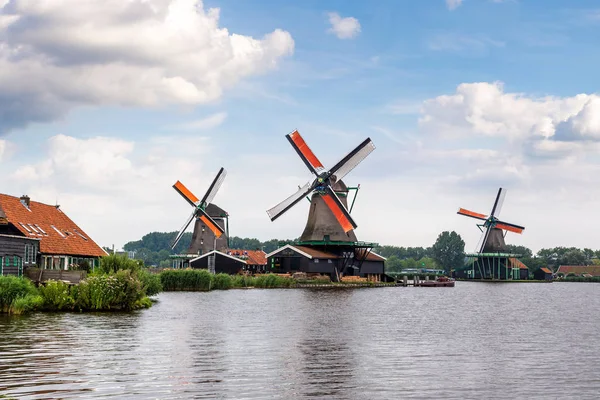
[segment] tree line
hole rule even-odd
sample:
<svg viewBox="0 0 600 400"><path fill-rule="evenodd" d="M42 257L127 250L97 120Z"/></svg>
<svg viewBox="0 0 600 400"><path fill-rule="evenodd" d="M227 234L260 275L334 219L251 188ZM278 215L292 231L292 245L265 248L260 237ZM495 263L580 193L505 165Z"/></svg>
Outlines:
<svg viewBox="0 0 600 400"><path fill-rule="evenodd" d="M406 269L442 269L447 271L464 267L465 261L464 242L458 233L446 231L441 233L433 244L428 247L408 247L389 245L384 245L373 249L374 252L387 258L386 269L389 273L398 273ZM543 248L535 254L528 248L524 246L507 245L509 253L520 254L519 258L532 272L542 267L548 267L554 271L561 265L583 265L600 264L600 250L594 250L587 248L565 247ZM185 233L175 249L171 250L171 243L178 232L152 232L145 235L139 240L126 243L122 248L126 251L135 251L137 259L143 260L145 265L166 267L170 266L169 255L185 253L191 242L192 232ZM262 250L269 253L275 250L283 243L289 243L294 240L271 239L266 241L262 241L256 238L243 238L235 236L229 238L229 247L233 249Z"/></svg>

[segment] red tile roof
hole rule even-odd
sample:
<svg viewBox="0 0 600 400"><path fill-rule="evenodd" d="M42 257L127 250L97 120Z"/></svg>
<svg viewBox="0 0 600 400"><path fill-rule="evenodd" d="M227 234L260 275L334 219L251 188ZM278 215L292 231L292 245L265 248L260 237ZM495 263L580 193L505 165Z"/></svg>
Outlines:
<svg viewBox="0 0 600 400"><path fill-rule="evenodd" d="M516 258L509 258L509 265L511 268L528 269L526 265L522 262Z"/></svg>
<svg viewBox="0 0 600 400"><path fill-rule="evenodd" d="M545 267L543 267L539 269L541 270L541 271L547 274L552 274L552 271Z"/></svg>
<svg viewBox="0 0 600 400"><path fill-rule="evenodd" d="M0 194L0 210L5 214L8 221L26 237L41 239L40 244L40 252L44 254L81 256L94 257L104 256L108 254L98 245L62 211L58 207L37 202L31 200L28 208L23 205L18 197Z"/></svg>
<svg viewBox="0 0 600 400"><path fill-rule="evenodd" d="M233 249L226 249L225 254L231 255L245 260L248 265L267 265L266 253L261 250L255 250Z"/></svg>
<svg viewBox="0 0 600 400"><path fill-rule="evenodd" d="M557 271L557 274L560 273L564 274L566 277L569 273L573 273L576 275L589 274L593 276L600 276L600 265L580 266L572 266L560 265Z"/></svg>

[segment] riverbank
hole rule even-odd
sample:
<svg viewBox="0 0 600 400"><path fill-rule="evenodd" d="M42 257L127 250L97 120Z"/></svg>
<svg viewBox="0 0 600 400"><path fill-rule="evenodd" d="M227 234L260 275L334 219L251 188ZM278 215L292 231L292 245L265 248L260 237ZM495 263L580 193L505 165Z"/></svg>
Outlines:
<svg viewBox="0 0 600 400"><path fill-rule="evenodd" d="M30 279L24 277L0 276L0 313L21 314L34 311L128 311L150 307L152 303L148 296L156 294L161 291L159 278L143 271L120 270L114 273L91 275L77 284L72 284L62 281L50 280L41 285L36 287Z"/></svg>

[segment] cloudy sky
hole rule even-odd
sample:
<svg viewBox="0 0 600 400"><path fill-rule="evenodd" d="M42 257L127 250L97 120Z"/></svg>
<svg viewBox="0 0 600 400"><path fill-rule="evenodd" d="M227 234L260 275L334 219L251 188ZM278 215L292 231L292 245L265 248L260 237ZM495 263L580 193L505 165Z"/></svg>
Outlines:
<svg viewBox="0 0 600 400"><path fill-rule="evenodd" d="M356 2L327 0L286 1L192 0L0 0L0 192L17 196L27 194L37 201L58 205L100 244L120 246L150 231L177 231L192 210L171 187L178 178L200 197L222 165L229 173L214 202L230 213L231 234L262 239L298 237L304 227L309 203L304 201L273 223L265 213L311 177L283 135L297 128L321 160L330 166L368 136L378 148L345 179L349 185L362 185L353 214L359 239L403 246L430 246L442 230L456 230L465 238L467 250L474 249L480 234L473 220L455 214L460 206L488 214L499 186L508 189L501 218L527 227L522 236L510 233L507 241L536 249L561 245L600 248L600 227L596 219L600 202L600 107L598 66L600 62L600 5L596 1L446 0Z"/></svg>

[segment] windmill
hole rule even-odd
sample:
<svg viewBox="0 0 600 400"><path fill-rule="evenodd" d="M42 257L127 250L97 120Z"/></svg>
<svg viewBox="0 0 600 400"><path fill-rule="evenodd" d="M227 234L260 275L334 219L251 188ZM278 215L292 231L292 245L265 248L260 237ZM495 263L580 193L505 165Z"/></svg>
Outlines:
<svg viewBox="0 0 600 400"><path fill-rule="evenodd" d="M227 237L224 235L226 228L225 220L228 216L226 212L214 204L211 203L216 195L226 176L226 170L221 168L212 182L202 199L199 199L178 180L172 187L193 207L193 211L180 230L178 234L172 243L171 248L175 247L192 221L196 220L192 237L192 241L188 250L188 254L202 254L213 250L227 247Z"/></svg>
<svg viewBox="0 0 600 400"><path fill-rule="evenodd" d="M342 240L356 242L356 237L353 231L357 226L347 209L346 195L348 190L342 179L376 148L370 138L366 139L331 168L327 170L308 146L297 130L285 136L309 170L316 178L312 181L299 188L298 191L267 211L268 215L273 222L303 199L312 193L311 202L311 207L306 227L301 237L301 241L328 240Z"/></svg>
<svg viewBox="0 0 600 400"><path fill-rule="evenodd" d="M384 276L384 259L379 256L373 263L371 250L379 244L358 241L354 232L357 225L349 213L347 197L350 189L341 180L376 148L370 138L366 139L331 168L327 170L308 146L297 130L285 136L309 170L314 176L314 180L299 188L297 192L267 211L268 217L273 221L282 215L303 199L310 195L311 204L305 228L299 240L278 249L266 256L273 272L284 273L294 271L300 271L312 274L329 274L332 279L338 281L347 275L372 276L376 281ZM372 261L365 262L367 258Z"/></svg>
<svg viewBox="0 0 600 400"><path fill-rule="evenodd" d="M467 255L479 269L480 278L497 277L504 280L503 274L508 280L508 273L509 265L512 265L514 270L519 268L517 264L525 266L519 261L515 259L516 255L510 255L504 239L505 235L505 231L521 234L525 228L522 226L503 221L498 218L501 211L506 193L506 189L500 188L498 192L490 214L489 216L462 208L456 213L479 220L484 222L477 225L482 232L482 234L476 248L476 253L472 255ZM477 274L473 271L473 278Z"/></svg>

